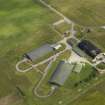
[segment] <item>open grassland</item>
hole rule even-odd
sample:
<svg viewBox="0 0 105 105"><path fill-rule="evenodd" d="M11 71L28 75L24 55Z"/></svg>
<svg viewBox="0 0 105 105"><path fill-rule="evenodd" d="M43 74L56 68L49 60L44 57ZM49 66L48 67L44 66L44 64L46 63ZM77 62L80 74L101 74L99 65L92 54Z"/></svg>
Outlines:
<svg viewBox="0 0 105 105"><path fill-rule="evenodd" d="M55 42L61 38L52 30L52 28L48 26L61 18L56 15L49 10L41 5L37 0L31 1L33 0L14 0L9 1L7 0L0 0L0 50L1 48L0 55L0 97L3 97L16 91L15 90L18 88L25 90L29 88L32 84L30 80L31 76L31 74L29 79L27 76L28 75L20 75L20 73L17 73L15 67L16 63L21 59L21 57L24 53L29 51L40 46L45 43L48 42L50 43Z"/></svg>
<svg viewBox="0 0 105 105"><path fill-rule="evenodd" d="M105 11L104 13L105 7L105 0L43 0L45 1L61 12L72 20L76 23L81 24L79 25L90 26L104 25L105 23Z"/></svg>
<svg viewBox="0 0 105 105"><path fill-rule="evenodd" d="M25 1L26 0L21 1L21 0L12 1L8 3L8 1L6 0L0 0L1 7L0 8L0 43L0 47L4 46L3 50L0 53L7 53L11 46L11 49L14 48L22 47L23 44L28 47L32 46L37 47L38 44L40 46L42 43L54 41L59 38L58 37L56 33L52 31L51 27L49 27L49 24L58 20L58 18L56 14L50 13L50 11L43 7L35 0L35 3L29 0Z"/></svg>
<svg viewBox="0 0 105 105"><path fill-rule="evenodd" d="M75 105L94 105L92 104L99 105L105 105L105 87L104 89L105 85L105 81L103 82L102 82L92 89L90 89L87 93L82 96L77 100L70 104Z"/></svg>

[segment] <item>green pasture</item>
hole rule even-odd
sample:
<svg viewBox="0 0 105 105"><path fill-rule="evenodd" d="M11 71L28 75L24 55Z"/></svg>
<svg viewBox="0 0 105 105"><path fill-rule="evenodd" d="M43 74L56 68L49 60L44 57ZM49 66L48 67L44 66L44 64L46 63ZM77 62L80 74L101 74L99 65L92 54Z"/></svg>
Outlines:
<svg viewBox="0 0 105 105"><path fill-rule="evenodd" d="M0 53L0 97L4 97L12 93L13 91L14 93L18 86L24 93L24 90L26 90L31 87L32 83L32 81L30 80L31 74L28 78L27 75L23 75L20 73L16 72L15 66L18 61L21 60L22 57L24 53L39 47L45 43L53 43L60 39L56 32L53 31L51 27L49 27L49 25L56 21L60 19L60 17L53 13L45 7L42 5L36 0L10 0L12 1L4 0L0 0L0 50L1 48Z"/></svg>
<svg viewBox="0 0 105 105"><path fill-rule="evenodd" d="M43 0L45 1L51 5L59 11L61 12L73 21L78 24L85 26L97 26L104 25L105 23L104 19L105 20L104 16L105 18L105 11L104 13L105 7L105 1L103 0Z"/></svg>

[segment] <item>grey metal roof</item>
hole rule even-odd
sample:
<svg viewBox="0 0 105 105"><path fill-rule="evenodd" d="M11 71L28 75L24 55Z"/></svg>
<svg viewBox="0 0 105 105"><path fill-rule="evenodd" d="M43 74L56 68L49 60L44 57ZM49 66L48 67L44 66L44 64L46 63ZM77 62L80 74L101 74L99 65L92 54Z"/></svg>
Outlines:
<svg viewBox="0 0 105 105"><path fill-rule="evenodd" d="M72 71L74 67L74 64L66 63L63 61L61 61L58 65L55 71L52 75L49 81L50 83L60 86L62 86L65 82L69 76Z"/></svg>
<svg viewBox="0 0 105 105"><path fill-rule="evenodd" d="M41 47L34 50L30 52L25 54L25 58L26 57L31 60L33 61L37 60L37 59L42 57L47 54L53 51L53 49L50 44L46 44L42 46Z"/></svg>

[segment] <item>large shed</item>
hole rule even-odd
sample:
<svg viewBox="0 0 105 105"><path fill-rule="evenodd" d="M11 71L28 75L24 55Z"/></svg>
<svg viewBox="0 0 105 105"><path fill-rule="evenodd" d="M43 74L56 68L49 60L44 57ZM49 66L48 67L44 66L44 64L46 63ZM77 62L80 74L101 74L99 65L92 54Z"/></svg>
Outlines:
<svg viewBox="0 0 105 105"><path fill-rule="evenodd" d="M85 52L85 53L93 58L94 58L99 54L101 53L101 50L97 47L91 42L87 40L82 40L78 45L79 48Z"/></svg>
<svg viewBox="0 0 105 105"><path fill-rule="evenodd" d="M29 59L29 60L34 61L40 58L53 51L53 49L50 44L46 44L42 46L41 47L34 50L30 52L25 54L24 56Z"/></svg>
<svg viewBox="0 0 105 105"><path fill-rule="evenodd" d="M69 76L72 71L74 67L74 64L71 64L64 61L61 61L58 65L56 69L52 75L49 81L49 83L59 86L62 86L65 82Z"/></svg>

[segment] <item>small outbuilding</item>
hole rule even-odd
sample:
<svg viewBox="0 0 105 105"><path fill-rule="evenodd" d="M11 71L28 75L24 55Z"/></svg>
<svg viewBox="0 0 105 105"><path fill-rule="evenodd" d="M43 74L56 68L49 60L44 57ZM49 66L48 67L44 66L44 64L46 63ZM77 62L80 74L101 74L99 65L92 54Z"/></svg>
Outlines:
<svg viewBox="0 0 105 105"><path fill-rule="evenodd" d="M83 67L82 63L76 63L73 71L77 73L80 73L82 69L82 65Z"/></svg>
<svg viewBox="0 0 105 105"><path fill-rule="evenodd" d="M54 44L50 47L52 47L54 51L58 50L63 46L60 44Z"/></svg>
<svg viewBox="0 0 105 105"><path fill-rule="evenodd" d="M41 47L34 50L30 52L25 54L24 57L25 57L30 60L33 61L34 61L42 57L51 52L53 52L53 49L50 44L46 44L42 46Z"/></svg>
<svg viewBox="0 0 105 105"><path fill-rule="evenodd" d="M54 84L52 85L62 86L70 75L70 74L72 71L74 67L74 64L71 64L67 62L63 61L61 61L58 65L56 69L52 75L49 81L49 83Z"/></svg>
<svg viewBox="0 0 105 105"><path fill-rule="evenodd" d="M57 45L53 48L56 50L58 50L63 46L60 44Z"/></svg>

